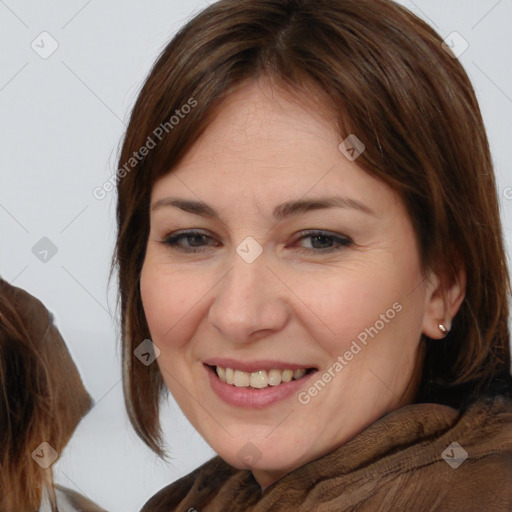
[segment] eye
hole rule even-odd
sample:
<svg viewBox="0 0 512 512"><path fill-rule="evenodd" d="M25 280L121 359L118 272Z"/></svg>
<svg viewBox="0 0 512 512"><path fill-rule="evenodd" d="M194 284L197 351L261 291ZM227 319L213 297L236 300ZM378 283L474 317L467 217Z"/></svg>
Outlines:
<svg viewBox="0 0 512 512"><path fill-rule="evenodd" d="M298 251L302 253L315 254L313 253L322 254L330 252L339 251L353 244L352 240L345 236L339 235L324 231L307 231L305 232L301 232L301 236L297 240L299 241L307 239L311 240L311 247L299 247Z"/></svg>
<svg viewBox="0 0 512 512"><path fill-rule="evenodd" d="M352 240L345 236L335 234L323 231L302 231L297 241L311 239L311 247L296 247L299 253L316 254L323 254L341 250L353 244ZM210 247L215 247L219 245L211 236L201 231L191 230L167 235L160 243L179 251L186 253L194 253L205 252Z"/></svg>
<svg viewBox="0 0 512 512"><path fill-rule="evenodd" d="M207 234L200 231L193 230L193 231L178 232L178 233L167 235L161 243L177 250L187 253L191 253L204 252L205 242L212 241L214 239ZM190 245L182 245L182 241L187 241Z"/></svg>

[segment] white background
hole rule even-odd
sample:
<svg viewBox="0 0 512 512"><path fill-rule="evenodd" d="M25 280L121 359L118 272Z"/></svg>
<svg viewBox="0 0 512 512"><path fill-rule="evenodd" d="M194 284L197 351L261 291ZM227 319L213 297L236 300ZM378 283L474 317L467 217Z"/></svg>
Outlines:
<svg viewBox="0 0 512 512"><path fill-rule="evenodd" d="M77 490L112 512L136 512L158 489L184 475L214 455L172 402L162 419L172 460L169 466L157 459L136 437L126 419L120 381L119 342L115 320L115 286L108 290L107 279L115 232L115 194L100 201L94 198L91 191L115 172L117 152L130 111L142 82L160 51L177 29L194 13L207 6L206 0L154 0L147 2L131 0L56 0L47 2L0 0L0 177L0 271L3 278L37 296L56 316L57 322L96 405L80 425L55 467L57 482ZM498 180L506 238L510 248L512 221L512 153L512 77L510 52L512 48L512 2L508 0L419 0L401 2L431 24L443 38L457 30L470 45L460 58L477 91L488 132ZM58 42L58 48L47 60L40 57L30 46L44 30ZM31 249L43 236L51 239L58 252L45 263L36 258Z"/></svg>

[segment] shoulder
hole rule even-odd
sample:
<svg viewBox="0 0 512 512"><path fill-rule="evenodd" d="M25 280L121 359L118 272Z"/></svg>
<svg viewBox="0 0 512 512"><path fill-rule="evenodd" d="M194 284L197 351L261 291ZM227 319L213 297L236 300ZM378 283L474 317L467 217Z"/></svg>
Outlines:
<svg viewBox="0 0 512 512"><path fill-rule="evenodd" d="M492 510L498 512L512 510L512 398L504 395L496 395L483 397L468 407L462 414L459 421L452 429L438 440L438 455L432 465L423 468L419 475L428 473L430 477L432 496L442 500L444 510Z"/></svg>
<svg viewBox="0 0 512 512"><path fill-rule="evenodd" d="M204 496L219 488L229 477L240 470L231 466L218 456L216 456L206 462L195 470L162 489L153 496L142 508L141 512L155 512L163 510L167 512L172 512L186 497L189 493L193 492L197 496L203 495Z"/></svg>
<svg viewBox="0 0 512 512"><path fill-rule="evenodd" d="M500 483L507 484L502 486L503 492L508 491L512 507L512 396L500 395L485 397L480 401L486 414L482 419L481 432L475 436L474 442L469 444L468 449L474 461L474 466L479 468L483 482L494 488ZM493 475L491 479L487 469L492 470Z"/></svg>
<svg viewBox="0 0 512 512"><path fill-rule="evenodd" d="M438 473L437 477L432 480L438 484L432 495L442 500L443 510L449 511L453 510L476 511L491 510L495 512L507 512L512 510L512 449L503 450L498 453L488 453L480 457L473 455L470 447L468 457L459 467L450 468L446 465L437 467Z"/></svg>
<svg viewBox="0 0 512 512"><path fill-rule="evenodd" d="M57 485L55 487L55 493L59 512L107 512L106 510L100 507L82 495L70 489Z"/></svg>
<svg viewBox="0 0 512 512"><path fill-rule="evenodd" d="M499 394L492 396L484 396L468 407L462 416L461 427L461 434L464 433L467 437L471 437L471 430L473 430L473 434L472 444L475 454L483 455L501 453L511 453L512 449L512 396L508 394Z"/></svg>
<svg viewBox="0 0 512 512"><path fill-rule="evenodd" d="M483 396L463 411L458 422L440 439L441 443L451 442L442 453L442 457L438 458L438 462L449 462L451 457L459 452L460 460L447 466L456 467L456 473L460 476L466 472L475 472L475 479L480 472L480 480L483 485L487 482L493 486L495 482L494 477L499 474L507 477L509 482L512 482L512 397L504 395ZM488 469L492 468L494 475L489 479ZM512 487L509 488L512 496Z"/></svg>

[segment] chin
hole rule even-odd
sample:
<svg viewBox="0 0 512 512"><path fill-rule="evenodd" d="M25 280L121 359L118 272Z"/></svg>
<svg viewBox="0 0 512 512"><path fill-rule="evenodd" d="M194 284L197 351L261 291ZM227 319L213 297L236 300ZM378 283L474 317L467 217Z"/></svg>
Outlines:
<svg viewBox="0 0 512 512"><path fill-rule="evenodd" d="M283 474L303 464L304 454L297 455L296 449L292 446L283 448L279 450L265 442L256 439L255 441L248 441L244 443L236 443L241 444L241 448L236 451L231 450L215 450L217 454L229 464L239 469L246 469L255 470L263 472L283 472Z"/></svg>

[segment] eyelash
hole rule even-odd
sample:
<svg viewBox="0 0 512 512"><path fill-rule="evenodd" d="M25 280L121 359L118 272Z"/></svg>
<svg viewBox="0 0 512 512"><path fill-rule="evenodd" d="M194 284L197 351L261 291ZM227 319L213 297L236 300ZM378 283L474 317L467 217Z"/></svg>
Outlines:
<svg viewBox="0 0 512 512"><path fill-rule="evenodd" d="M351 246L354 243L347 237L334 235L334 234L324 231L304 231L300 233L301 235L296 241L302 240L306 238L310 238L325 237L337 241L338 246L321 249L298 247L298 253L311 255L313 253L320 254L324 254L342 250L343 248ZM184 253L196 253L205 252L205 249L201 248L193 248L184 246L180 246L178 242L182 239L187 239L192 237L203 236L211 239L212 237L200 231L196 231L192 230L166 236L165 239L159 242L174 250L180 251Z"/></svg>

